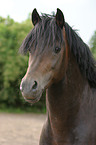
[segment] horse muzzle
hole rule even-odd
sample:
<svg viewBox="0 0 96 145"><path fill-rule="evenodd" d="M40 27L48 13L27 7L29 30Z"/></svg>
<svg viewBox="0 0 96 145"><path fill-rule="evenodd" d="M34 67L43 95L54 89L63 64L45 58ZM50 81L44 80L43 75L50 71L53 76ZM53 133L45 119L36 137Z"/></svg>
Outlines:
<svg viewBox="0 0 96 145"><path fill-rule="evenodd" d="M22 79L20 86L20 89L25 100L30 103L32 104L38 102L40 99L42 95L43 91L42 87L41 89L39 83L35 80L28 80L24 79L26 80Z"/></svg>

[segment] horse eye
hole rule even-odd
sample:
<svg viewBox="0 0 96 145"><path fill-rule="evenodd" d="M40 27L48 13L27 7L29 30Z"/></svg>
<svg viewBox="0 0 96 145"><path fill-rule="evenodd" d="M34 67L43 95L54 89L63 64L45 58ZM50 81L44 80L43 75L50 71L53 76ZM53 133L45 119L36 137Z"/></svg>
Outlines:
<svg viewBox="0 0 96 145"><path fill-rule="evenodd" d="M59 53L61 49L62 48L56 47L55 49L55 53Z"/></svg>

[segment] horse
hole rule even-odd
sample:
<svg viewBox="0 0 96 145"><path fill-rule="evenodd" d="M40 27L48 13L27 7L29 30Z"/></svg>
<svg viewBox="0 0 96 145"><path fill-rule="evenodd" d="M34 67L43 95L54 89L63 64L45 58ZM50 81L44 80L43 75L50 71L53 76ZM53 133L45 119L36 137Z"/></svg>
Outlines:
<svg viewBox="0 0 96 145"><path fill-rule="evenodd" d="M83 41L77 33L65 20L63 12L58 8L57 9L56 15L42 14L42 16L39 15L36 9L34 9L31 16L34 27L29 33L22 43L20 50L21 53L25 54L29 51L29 62L27 71L25 75L21 80L20 89L24 98L28 102L32 104L38 102L40 99L44 90L46 90L46 100L47 116L46 121L43 127L40 138L39 145L96 145L96 62L88 46Z"/></svg>

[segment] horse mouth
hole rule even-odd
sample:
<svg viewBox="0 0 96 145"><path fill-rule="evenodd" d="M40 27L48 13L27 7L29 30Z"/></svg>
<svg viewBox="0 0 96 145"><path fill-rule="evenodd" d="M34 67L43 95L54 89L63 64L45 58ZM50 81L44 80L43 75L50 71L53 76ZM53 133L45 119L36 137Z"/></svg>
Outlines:
<svg viewBox="0 0 96 145"><path fill-rule="evenodd" d="M37 94L35 94L31 96L27 97L29 96L24 96L23 94L23 96L26 102L31 103L29 104L33 104L39 101L41 98L43 91L44 90L41 91Z"/></svg>
<svg viewBox="0 0 96 145"><path fill-rule="evenodd" d="M41 96L37 97L33 99L33 98L28 99L24 97L25 101L31 104L33 104L37 102L41 99Z"/></svg>

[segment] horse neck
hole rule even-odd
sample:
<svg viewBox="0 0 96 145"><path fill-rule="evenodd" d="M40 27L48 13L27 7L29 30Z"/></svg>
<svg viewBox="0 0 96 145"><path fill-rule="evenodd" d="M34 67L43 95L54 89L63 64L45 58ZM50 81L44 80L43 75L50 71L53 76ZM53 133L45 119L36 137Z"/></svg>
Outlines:
<svg viewBox="0 0 96 145"><path fill-rule="evenodd" d="M72 54L71 53L66 74L63 79L56 84L51 85L49 89L48 87L46 98L46 102L48 113L49 119L52 129L55 135L57 131L57 135L59 130L59 135L61 130L62 133L62 129L65 131L64 134L65 135L70 132L72 128L74 128L75 123L77 114L79 110L80 106L80 99L82 95L83 90L86 83L86 81L82 76L77 63L76 62L76 61ZM62 134L61 135L62 137Z"/></svg>

